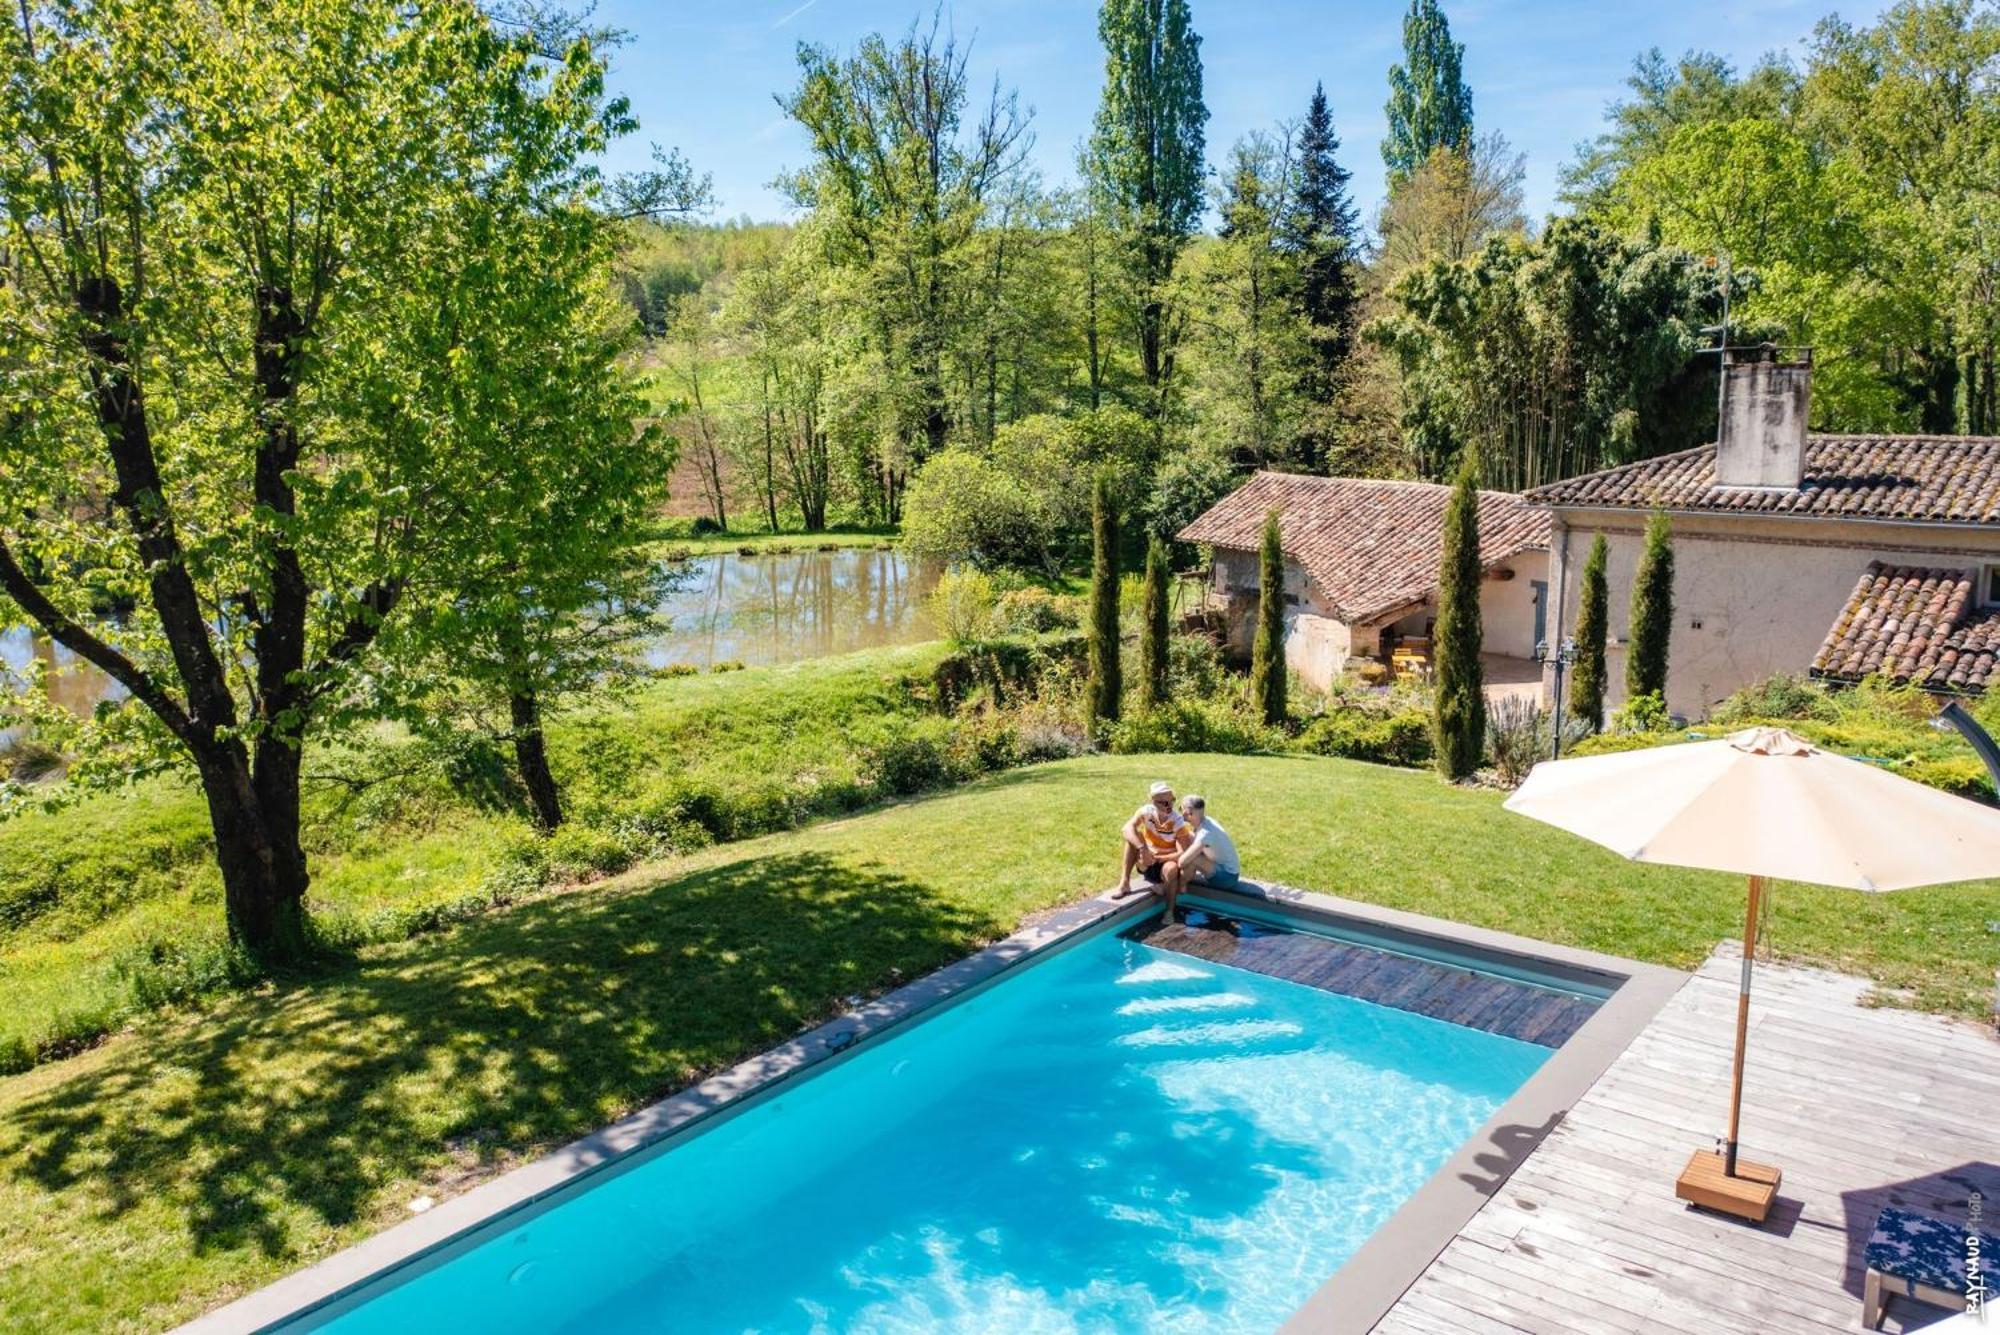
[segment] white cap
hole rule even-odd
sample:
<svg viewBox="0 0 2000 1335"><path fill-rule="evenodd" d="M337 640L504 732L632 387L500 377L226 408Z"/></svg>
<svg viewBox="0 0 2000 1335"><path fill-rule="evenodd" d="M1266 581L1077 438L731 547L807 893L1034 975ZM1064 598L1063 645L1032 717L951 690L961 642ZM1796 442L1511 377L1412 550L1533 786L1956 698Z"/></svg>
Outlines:
<svg viewBox="0 0 2000 1335"><path fill-rule="evenodd" d="M1149 796L1156 797L1163 795L1170 795L1173 791L1172 785L1163 780L1153 782L1149 790Z"/></svg>

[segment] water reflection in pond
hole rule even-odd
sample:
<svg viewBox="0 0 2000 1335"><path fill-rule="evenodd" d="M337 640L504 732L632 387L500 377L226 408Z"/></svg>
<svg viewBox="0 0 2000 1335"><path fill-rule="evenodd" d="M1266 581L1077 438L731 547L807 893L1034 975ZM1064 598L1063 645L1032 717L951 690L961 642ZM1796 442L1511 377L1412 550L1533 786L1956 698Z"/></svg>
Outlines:
<svg viewBox="0 0 2000 1335"><path fill-rule="evenodd" d="M876 647L918 642L935 636L924 604L938 577L938 568L891 550L842 549L837 551L746 556L732 553L701 557L691 562L691 576L661 607L670 620L669 629L647 645L646 662L655 667L684 664L700 667L733 660L749 665L782 663Z"/></svg>
<svg viewBox="0 0 2000 1335"><path fill-rule="evenodd" d="M689 562L690 576L662 605L670 627L646 644L644 658L650 667L684 664L702 668L730 660L750 665L781 663L875 647L912 643L934 637L924 602L937 581L938 568L891 550L844 549L812 553L704 556ZM99 670L24 625L0 629L0 691L24 689L38 661L45 665L43 681L50 698L80 716L88 716L100 701L121 699L127 693Z"/></svg>
<svg viewBox="0 0 2000 1335"><path fill-rule="evenodd" d="M98 669L25 626L0 628L0 691L21 690L33 679L36 662L42 664L42 678L48 698L81 717L89 716L99 701L123 699L127 692Z"/></svg>

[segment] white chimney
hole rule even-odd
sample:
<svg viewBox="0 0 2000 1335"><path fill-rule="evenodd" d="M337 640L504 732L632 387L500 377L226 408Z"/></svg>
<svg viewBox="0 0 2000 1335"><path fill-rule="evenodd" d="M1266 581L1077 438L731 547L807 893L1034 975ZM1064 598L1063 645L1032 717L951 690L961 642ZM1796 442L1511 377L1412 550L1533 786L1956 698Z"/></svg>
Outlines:
<svg viewBox="0 0 2000 1335"><path fill-rule="evenodd" d="M1802 483L1811 386L1811 349L1782 349L1770 344L1728 348L1724 355L1722 397L1715 477L1718 486L1796 490ZM1781 351L1793 353L1795 360L1780 360Z"/></svg>

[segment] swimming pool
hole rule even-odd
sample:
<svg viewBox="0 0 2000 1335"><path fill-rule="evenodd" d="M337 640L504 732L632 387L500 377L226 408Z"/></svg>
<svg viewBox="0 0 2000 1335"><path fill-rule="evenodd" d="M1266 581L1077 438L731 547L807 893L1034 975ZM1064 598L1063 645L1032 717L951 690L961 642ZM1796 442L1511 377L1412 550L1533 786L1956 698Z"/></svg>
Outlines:
<svg viewBox="0 0 2000 1335"><path fill-rule="evenodd" d="M452 1327L487 1330L1270 1331L1282 1323L1551 1056L1551 1049L1100 934L1010 975L991 989L890 1034L772 1097L545 1208L504 1219L482 1242L333 1317L328 1330L363 1332Z"/></svg>

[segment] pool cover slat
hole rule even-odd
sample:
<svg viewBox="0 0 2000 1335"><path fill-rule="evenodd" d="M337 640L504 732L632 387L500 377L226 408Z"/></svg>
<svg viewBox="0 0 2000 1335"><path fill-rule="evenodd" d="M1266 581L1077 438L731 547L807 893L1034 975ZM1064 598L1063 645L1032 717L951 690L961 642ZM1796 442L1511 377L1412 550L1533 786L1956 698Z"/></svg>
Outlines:
<svg viewBox="0 0 2000 1335"><path fill-rule="evenodd" d="M1152 918L1126 934L1145 944L1547 1047L1559 1047L1597 1010L1596 1000L1391 953L1306 932L1295 932L1198 910L1188 910L1186 922L1170 924Z"/></svg>

